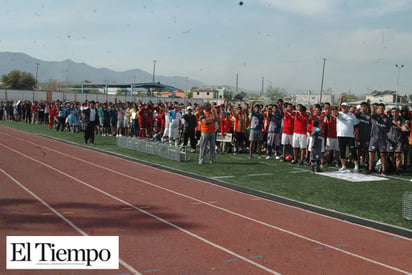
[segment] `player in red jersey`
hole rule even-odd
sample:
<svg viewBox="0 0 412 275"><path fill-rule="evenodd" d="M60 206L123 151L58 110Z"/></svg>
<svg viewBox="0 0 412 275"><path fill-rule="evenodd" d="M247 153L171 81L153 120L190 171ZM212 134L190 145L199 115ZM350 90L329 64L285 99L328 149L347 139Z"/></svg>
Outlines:
<svg viewBox="0 0 412 275"><path fill-rule="evenodd" d="M309 116L306 112L306 107L301 104L297 104L297 111L293 112L294 118L294 124L293 141L292 143L294 159L290 164L296 164L297 162L299 152L300 150L300 159L299 164L303 166L303 161L306 154L307 144L307 129L309 120Z"/></svg>
<svg viewBox="0 0 412 275"><path fill-rule="evenodd" d="M283 147L283 156L280 161L284 161L285 159L288 146L292 147L293 136L294 122L293 109L293 105L290 103L286 103L283 115L283 129L281 137L281 143Z"/></svg>

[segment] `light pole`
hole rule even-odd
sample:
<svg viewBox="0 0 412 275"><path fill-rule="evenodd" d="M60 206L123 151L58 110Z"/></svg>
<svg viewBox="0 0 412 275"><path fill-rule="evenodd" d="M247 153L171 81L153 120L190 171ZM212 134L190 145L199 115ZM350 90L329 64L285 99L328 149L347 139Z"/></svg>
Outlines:
<svg viewBox="0 0 412 275"><path fill-rule="evenodd" d="M395 104L399 103L398 102L398 98L397 100L398 96L399 88L400 70L404 67L403 63L402 65L395 64L395 66L398 70L397 81L397 85L395 97Z"/></svg>
<svg viewBox="0 0 412 275"><path fill-rule="evenodd" d="M155 73L156 63L159 61L157 60L153 60L154 65L153 66L153 83L155 83Z"/></svg>
<svg viewBox="0 0 412 275"><path fill-rule="evenodd" d="M35 63L36 65L36 73L35 86L37 86L38 78L38 69L40 64L39 63Z"/></svg>
<svg viewBox="0 0 412 275"><path fill-rule="evenodd" d="M323 58L323 66L322 75L321 86L320 95L320 99L319 100L321 104L322 102L322 96L323 90L324 78L325 68L326 58Z"/></svg>

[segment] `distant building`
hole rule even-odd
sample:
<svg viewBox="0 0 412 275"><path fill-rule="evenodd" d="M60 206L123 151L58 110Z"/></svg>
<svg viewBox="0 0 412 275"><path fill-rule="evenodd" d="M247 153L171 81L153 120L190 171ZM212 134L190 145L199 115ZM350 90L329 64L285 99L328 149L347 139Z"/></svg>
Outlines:
<svg viewBox="0 0 412 275"><path fill-rule="evenodd" d="M300 94L296 94L294 98L294 103L298 103L306 105L312 105L318 103L320 103L320 93L315 93L307 92L309 93ZM334 95L330 93L322 93L322 103L328 102L332 104L333 104L334 100L335 102Z"/></svg>
<svg viewBox="0 0 412 275"><path fill-rule="evenodd" d="M206 101L215 101L219 104L223 103L225 97L225 93L231 93L233 98L233 92L229 89L225 87L216 88L210 87L206 88L198 88L193 91L193 98L196 99L202 99Z"/></svg>
<svg viewBox="0 0 412 275"><path fill-rule="evenodd" d="M383 103L387 105L407 104L408 103L408 99L406 95L401 95L396 93L398 92L394 91L391 91L387 90L382 92L380 91L376 91L376 90L371 93L366 95L365 101L369 100L372 103Z"/></svg>

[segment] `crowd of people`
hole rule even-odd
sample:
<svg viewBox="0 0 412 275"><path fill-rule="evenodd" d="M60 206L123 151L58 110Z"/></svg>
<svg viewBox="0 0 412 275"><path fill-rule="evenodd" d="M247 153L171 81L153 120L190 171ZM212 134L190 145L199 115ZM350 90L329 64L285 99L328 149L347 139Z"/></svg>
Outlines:
<svg viewBox="0 0 412 275"><path fill-rule="evenodd" d="M353 172L359 172L361 168L366 173L401 173L407 169L412 153L412 137L410 133L411 123L411 113L406 109L394 108L387 110L384 104L373 104L363 101L358 107L342 102L342 97L336 107L329 103L309 105L285 103L281 99L272 104L242 103L233 104L226 99L223 104L211 103L198 104L171 102L131 102L101 103L92 101L83 103L75 102L20 101L14 102L0 101L0 119L4 120L43 124L58 131L69 131L75 133L85 132L85 142L94 144L94 136L125 136L148 139L158 142L166 142L194 153L199 147L199 164L203 164L209 152L212 165L217 162L216 153L248 154L250 159L264 157L268 159L274 158L282 161L289 161L293 165L311 166L313 172L319 172L326 166L338 166L340 172L347 172L349 166L353 166Z"/></svg>

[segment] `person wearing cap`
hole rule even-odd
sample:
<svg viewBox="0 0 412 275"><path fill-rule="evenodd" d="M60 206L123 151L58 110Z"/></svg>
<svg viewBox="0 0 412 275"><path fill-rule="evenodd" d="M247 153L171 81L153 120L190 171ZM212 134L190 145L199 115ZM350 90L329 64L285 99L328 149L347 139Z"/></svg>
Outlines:
<svg viewBox="0 0 412 275"><path fill-rule="evenodd" d="M189 138L190 139L191 151L192 153L196 151L196 146L197 142L195 138L195 129L197 124L197 120L195 115L193 113L193 107L191 106L187 106L186 110L188 111L183 115L184 124L183 122L183 147L185 150L188 143Z"/></svg>
<svg viewBox="0 0 412 275"><path fill-rule="evenodd" d="M353 172L359 172L359 162L356 151L355 146L355 126L359 124L359 121L354 114L350 112L350 105L344 101L341 105L341 110L336 117L337 119L336 130L337 128L337 136L340 150L340 158L342 167L338 170L341 172L345 172L349 170L346 167L346 147L348 147L351 154L354 160L355 166Z"/></svg>

